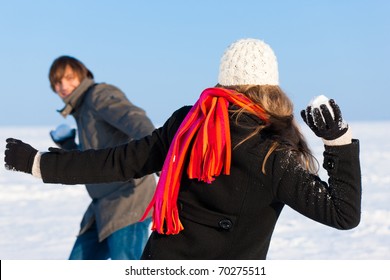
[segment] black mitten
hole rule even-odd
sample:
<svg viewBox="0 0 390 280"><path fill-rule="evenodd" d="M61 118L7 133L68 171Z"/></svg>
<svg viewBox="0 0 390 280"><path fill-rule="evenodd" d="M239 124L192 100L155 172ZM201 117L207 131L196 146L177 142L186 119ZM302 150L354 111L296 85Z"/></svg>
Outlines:
<svg viewBox="0 0 390 280"><path fill-rule="evenodd" d="M32 168L35 156L38 151L28 144L25 143L17 139L10 138L6 139L7 144L6 145L4 161L5 161L5 169L19 171L27 173L32 174Z"/></svg>
<svg viewBox="0 0 390 280"><path fill-rule="evenodd" d="M313 108L309 106L304 110L301 111L301 116L304 121L309 127L317 136L322 138L326 140L334 140L340 137L346 133L348 129L348 125L343 121L341 112L339 107L333 99L329 99L329 104L333 112L334 117L333 117L326 104L321 104L320 108Z"/></svg>

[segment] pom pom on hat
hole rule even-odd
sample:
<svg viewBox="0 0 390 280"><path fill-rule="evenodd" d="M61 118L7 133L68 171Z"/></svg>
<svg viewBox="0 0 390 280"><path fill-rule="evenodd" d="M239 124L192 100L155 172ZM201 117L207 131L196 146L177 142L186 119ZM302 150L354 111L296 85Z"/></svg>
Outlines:
<svg viewBox="0 0 390 280"><path fill-rule="evenodd" d="M229 46L223 55L221 59L219 72L218 83L223 86L246 85L278 85L279 83L278 66L276 57L273 51L269 45L262 41L257 39L240 39Z"/></svg>

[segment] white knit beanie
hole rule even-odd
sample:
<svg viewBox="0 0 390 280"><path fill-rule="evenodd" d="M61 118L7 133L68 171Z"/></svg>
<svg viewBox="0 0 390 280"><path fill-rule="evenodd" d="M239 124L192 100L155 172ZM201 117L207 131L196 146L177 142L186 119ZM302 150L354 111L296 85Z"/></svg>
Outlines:
<svg viewBox="0 0 390 280"><path fill-rule="evenodd" d="M240 39L229 46L223 55L221 59L219 72L218 83L223 86L244 85L278 85L279 83L278 66L276 57L273 51L269 45L260 40L254 39Z"/></svg>

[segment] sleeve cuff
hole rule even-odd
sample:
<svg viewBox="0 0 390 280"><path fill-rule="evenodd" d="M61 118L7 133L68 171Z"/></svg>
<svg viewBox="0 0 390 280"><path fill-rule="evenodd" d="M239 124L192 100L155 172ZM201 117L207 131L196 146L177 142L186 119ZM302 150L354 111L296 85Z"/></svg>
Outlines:
<svg viewBox="0 0 390 280"><path fill-rule="evenodd" d="M37 178L42 178L40 167L40 163L41 155L43 154L42 152L38 152L35 157L34 160L32 168L32 175Z"/></svg>
<svg viewBox="0 0 390 280"><path fill-rule="evenodd" d="M336 139L332 140L327 140L322 138L324 144L328 146L340 146L350 144L352 143L352 132L350 127L348 127L348 130L343 135Z"/></svg>

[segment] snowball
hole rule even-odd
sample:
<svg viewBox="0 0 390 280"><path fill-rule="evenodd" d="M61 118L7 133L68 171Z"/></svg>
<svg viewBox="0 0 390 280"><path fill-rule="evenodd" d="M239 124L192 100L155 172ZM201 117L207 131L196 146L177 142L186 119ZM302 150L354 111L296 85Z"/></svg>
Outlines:
<svg viewBox="0 0 390 280"><path fill-rule="evenodd" d="M333 118L334 118L334 113L332 108L329 103L329 98L328 98L324 95L320 95L311 100L310 104L308 105L312 107L312 111L314 108L318 108L320 110L321 116L322 114L322 110L321 112L320 106L323 104L327 106L329 111Z"/></svg>
<svg viewBox="0 0 390 280"><path fill-rule="evenodd" d="M72 129L66 124L62 124L58 126L52 133L53 138L59 140L70 136L71 134Z"/></svg>

